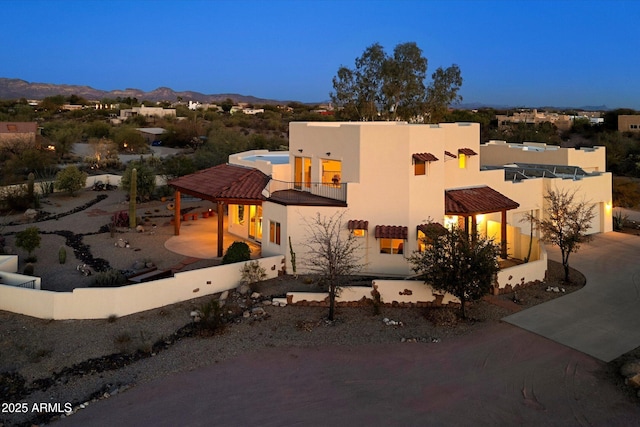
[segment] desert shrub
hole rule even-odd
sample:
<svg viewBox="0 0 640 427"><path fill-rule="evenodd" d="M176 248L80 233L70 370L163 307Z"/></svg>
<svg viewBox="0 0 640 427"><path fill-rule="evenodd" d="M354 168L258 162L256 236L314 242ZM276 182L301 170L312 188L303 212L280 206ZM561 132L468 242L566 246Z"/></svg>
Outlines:
<svg viewBox="0 0 640 427"><path fill-rule="evenodd" d="M59 261L60 264L64 264L66 263L67 253L65 246L61 246L58 253Z"/></svg>
<svg viewBox="0 0 640 427"><path fill-rule="evenodd" d="M219 301L215 299L211 299L206 303L200 306L199 311L201 315L200 320L197 325L199 330L202 335L212 335L223 330L226 322L224 311L220 305Z"/></svg>
<svg viewBox="0 0 640 427"><path fill-rule="evenodd" d="M27 251L30 259L32 253L36 248L40 247L41 238L38 227L33 226L27 228L24 230L16 233L16 246L23 249Z"/></svg>
<svg viewBox="0 0 640 427"><path fill-rule="evenodd" d="M5 188L1 195L3 208L8 210L17 211L23 211L31 207L32 203L32 199L31 199L28 194L27 188L25 185L10 187Z"/></svg>
<svg viewBox="0 0 640 427"><path fill-rule="evenodd" d="M250 260L250 254L251 252L249 246L244 242L236 241L230 245L223 257L222 264L227 264L246 261Z"/></svg>
<svg viewBox="0 0 640 427"><path fill-rule="evenodd" d="M129 225L129 216L128 212L124 211L120 211L113 214L112 219L112 224L117 227L128 227Z"/></svg>
<svg viewBox="0 0 640 427"><path fill-rule="evenodd" d="M56 174L55 187L56 188L63 191L68 191L71 196L75 195L75 193L86 185L87 173L81 171L75 166L68 166Z"/></svg>
<svg viewBox="0 0 640 427"><path fill-rule="evenodd" d="M34 274L34 268L35 270L34 264L30 263L27 263L24 268L23 270L23 274L29 276L33 276Z"/></svg>
<svg viewBox="0 0 640 427"><path fill-rule="evenodd" d="M115 269L109 269L102 272L96 273L90 286L93 287L118 287L123 285L127 282L126 278L119 270Z"/></svg>
<svg viewBox="0 0 640 427"><path fill-rule="evenodd" d="M244 264L240 270L241 274L241 279L243 283L246 283L251 285L263 280L267 277L266 269L260 265L259 261L255 260Z"/></svg>

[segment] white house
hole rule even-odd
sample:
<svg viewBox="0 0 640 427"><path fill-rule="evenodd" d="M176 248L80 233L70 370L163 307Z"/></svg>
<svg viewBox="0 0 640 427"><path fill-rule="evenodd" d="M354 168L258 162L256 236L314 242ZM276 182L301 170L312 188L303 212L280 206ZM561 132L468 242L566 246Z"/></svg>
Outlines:
<svg viewBox="0 0 640 427"><path fill-rule="evenodd" d="M575 190L596 206L596 217L592 223L591 232L606 232L612 229L611 206L611 174L605 171L604 148L578 150L549 147L540 144L516 145L497 142L481 145L479 139L479 123L449 123L436 125L410 124L403 122L301 122L290 124L289 152L254 151L230 156L229 163L197 173L201 188L190 187L189 175L171 183L177 190L200 196L208 192L202 186L215 181L219 188L214 199L228 204L229 232L261 243L263 256L284 255L290 272L291 248L296 254L298 271L303 271L308 228L305 221L319 213L328 216L344 212L344 233L354 233L361 241L361 253L367 274L407 276L412 272L407 257L420 247L426 224L435 222L445 226L454 224L500 241L503 257L537 259L537 246L528 254L529 224L522 221L526 214L543 215L545 205L544 196L548 189Z"/></svg>

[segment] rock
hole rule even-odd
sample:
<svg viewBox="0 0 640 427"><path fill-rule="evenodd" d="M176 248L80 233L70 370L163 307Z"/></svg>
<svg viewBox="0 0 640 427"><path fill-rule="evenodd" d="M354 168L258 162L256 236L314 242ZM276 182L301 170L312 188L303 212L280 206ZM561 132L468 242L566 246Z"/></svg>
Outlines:
<svg viewBox="0 0 640 427"><path fill-rule="evenodd" d="M249 318L251 315L251 313L247 310L243 312L243 318Z"/></svg>
<svg viewBox="0 0 640 427"><path fill-rule="evenodd" d="M389 319L387 318L383 318L383 320L381 320L385 323L388 323L389 321Z"/></svg>
<svg viewBox="0 0 640 427"><path fill-rule="evenodd" d="M262 316L266 314L265 310L261 307L256 307L251 310L251 313L255 315Z"/></svg>
<svg viewBox="0 0 640 427"><path fill-rule="evenodd" d="M133 265L133 269L136 270L144 269L145 265L143 262L139 261L135 261Z"/></svg>
<svg viewBox="0 0 640 427"><path fill-rule="evenodd" d="M249 293L250 289L249 285L245 284L241 284L237 289L238 293L242 295L245 295Z"/></svg>
<svg viewBox="0 0 640 427"><path fill-rule="evenodd" d="M638 374L640 374L640 360L632 360L634 361L626 362L620 369L620 374L625 377L629 377L634 376Z"/></svg>
<svg viewBox="0 0 640 427"><path fill-rule="evenodd" d="M24 212L24 216L29 219L34 219L37 215L37 210L33 209L28 209Z"/></svg>
<svg viewBox="0 0 640 427"><path fill-rule="evenodd" d="M267 306L272 305L272 302L268 300L266 300L262 302L262 305Z"/></svg>
<svg viewBox="0 0 640 427"><path fill-rule="evenodd" d="M253 299L257 299L261 297L261 294L257 292L253 292L250 297Z"/></svg>
<svg viewBox="0 0 640 427"><path fill-rule="evenodd" d="M228 298L229 292L228 290L224 290L226 291L222 292L219 298L219 299L221 302L226 300Z"/></svg>
<svg viewBox="0 0 640 427"><path fill-rule="evenodd" d="M146 262L145 265L146 268L151 268L155 266L155 264L153 262L149 261L150 262Z"/></svg>
<svg viewBox="0 0 640 427"><path fill-rule="evenodd" d="M140 225L136 226L136 231L140 233L144 232L145 231L144 226Z"/></svg>
<svg viewBox="0 0 640 427"><path fill-rule="evenodd" d="M626 384L635 388L640 388L640 374L637 374L633 376L628 378L627 379L625 382Z"/></svg>
<svg viewBox="0 0 640 427"><path fill-rule="evenodd" d="M127 247L127 243L128 244L125 240L120 238L115 244L116 246L120 248L124 248Z"/></svg>

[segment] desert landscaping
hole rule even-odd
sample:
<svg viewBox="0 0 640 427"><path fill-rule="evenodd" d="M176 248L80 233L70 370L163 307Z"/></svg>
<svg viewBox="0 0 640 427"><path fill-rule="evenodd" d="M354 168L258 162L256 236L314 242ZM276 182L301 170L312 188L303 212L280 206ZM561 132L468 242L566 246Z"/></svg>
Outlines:
<svg viewBox="0 0 640 427"><path fill-rule="evenodd" d="M384 305L376 315L373 306L339 307L336 322L327 322L325 307L270 306L271 297L283 297L287 291L321 291L317 278L284 276L258 283L251 293L230 292L221 309L225 322L196 324L192 316L193 311L206 312L214 297L205 297L125 317L94 320L49 321L4 312L0 312L0 388L6 401L40 402L45 401L71 402L75 411L132 387L167 375L213 364L270 348L340 346L354 346L378 343L434 345L453 338L467 335L498 322L505 315L565 294L547 290L556 286L570 293L584 286L584 276L573 270L571 284L561 284L562 267L550 260L547 280L505 295L491 296L469 306L469 320L460 320L454 308L406 308ZM32 222L19 215L7 217L4 233L8 250L13 246L12 233L28 224L41 229L42 245L34 252L37 257L35 272L42 277L42 289L66 291L79 286L89 286L92 276L85 276L75 269L78 263L105 262L111 267L124 270L149 262L161 268L200 268L218 264L218 259L196 260L168 251L162 243L173 234L167 202L153 201L139 205L140 216L149 218L143 231L120 229L112 236L105 227L114 213L127 207L122 191L98 192L86 190L73 198L63 194L54 194L44 201L42 210L54 219ZM31 425L50 421L60 414L2 414L2 425ZM61 231L68 231L82 238L79 254L70 250L67 262L61 266L58 260L58 247L68 243ZM602 367L605 378L624 390L623 378L617 373L620 361ZM191 201L187 208L203 207L203 201ZM119 239L127 240L129 247L118 247Z"/></svg>

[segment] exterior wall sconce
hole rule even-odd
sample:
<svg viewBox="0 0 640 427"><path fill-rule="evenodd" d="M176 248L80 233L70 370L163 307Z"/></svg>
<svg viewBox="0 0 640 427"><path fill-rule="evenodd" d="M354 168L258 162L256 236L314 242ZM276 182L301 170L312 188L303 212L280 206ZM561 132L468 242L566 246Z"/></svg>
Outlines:
<svg viewBox="0 0 640 427"><path fill-rule="evenodd" d="M301 154L303 151L303 149L298 149L298 150Z"/></svg>
<svg viewBox="0 0 640 427"><path fill-rule="evenodd" d="M329 156L331 155L331 152L327 152L326 155Z"/></svg>

